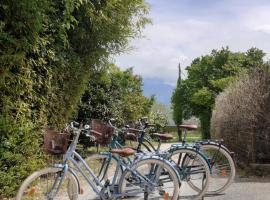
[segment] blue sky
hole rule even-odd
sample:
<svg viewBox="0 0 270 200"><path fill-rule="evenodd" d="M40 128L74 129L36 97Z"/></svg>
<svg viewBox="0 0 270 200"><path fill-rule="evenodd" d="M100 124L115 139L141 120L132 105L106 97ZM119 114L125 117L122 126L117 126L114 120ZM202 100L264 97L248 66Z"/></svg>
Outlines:
<svg viewBox="0 0 270 200"><path fill-rule="evenodd" d="M144 80L144 93L148 96L155 93L157 100L168 105L170 102L171 94L175 86L178 74L178 64L180 61L185 76L184 69L190 64L193 59L202 55L210 53L212 49L218 49L227 46L234 51L245 51L252 47L257 47L265 51L268 57L270 50L270 1L262 0L170 0L147 0L151 7L150 16L152 18L153 24L146 27L143 33L145 37L140 39L131 41L134 50L116 57L116 63L123 69L130 67L134 68L135 73L141 75Z"/></svg>

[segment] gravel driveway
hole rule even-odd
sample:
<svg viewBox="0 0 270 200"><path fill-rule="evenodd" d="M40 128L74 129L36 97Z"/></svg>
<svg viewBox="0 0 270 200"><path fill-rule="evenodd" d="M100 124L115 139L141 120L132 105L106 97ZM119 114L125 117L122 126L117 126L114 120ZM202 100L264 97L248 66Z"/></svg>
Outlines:
<svg viewBox="0 0 270 200"><path fill-rule="evenodd" d="M205 200L270 200L270 182L260 182L260 179L256 182L244 182L243 183L241 179L238 179L242 182L235 182L226 190L224 194L222 194L214 196L208 196L203 199ZM93 191L86 186L88 184L83 184L84 186L84 194L79 196L79 200L98 199L99 199L98 196L94 195ZM164 150L169 148L171 144L167 143L163 144L162 145L162 149ZM129 198L129 200L142 199L144 198L136 197L138 198ZM186 187L182 187L180 191L180 193L182 189L182 192L187 189Z"/></svg>
<svg viewBox="0 0 270 200"><path fill-rule="evenodd" d="M225 192L226 193L219 196L206 197L203 199L208 200L270 200L270 182L266 183L252 182L241 182L237 183L233 183Z"/></svg>
<svg viewBox="0 0 270 200"><path fill-rule="evenodd" d="M239 182L241 183L234 183L227 189L225 193L218 196L205 197L204 200L269 200L270 198L270 182L268 183L248 182L249 183L243 182ZM85 195L80 195L79 199L82 200L94 199L93 197L95 196L92 191L85 191ZM129 200L142 199L144 198L129 198ZM98 199L98 197L95 198Z"/></svg>

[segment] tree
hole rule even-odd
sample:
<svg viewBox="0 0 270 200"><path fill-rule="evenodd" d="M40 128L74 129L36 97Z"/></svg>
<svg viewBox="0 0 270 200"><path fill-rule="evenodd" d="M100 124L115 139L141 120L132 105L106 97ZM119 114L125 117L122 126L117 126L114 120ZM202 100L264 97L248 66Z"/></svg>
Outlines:
<svg viewBox="0 0 270 200"><path fill-rule="evenodd" d="M86 90L81 99L79 106L78 116L77 121L90 121L90 119L98 119L107 120L111 118L115 118L119 124L124 124L130 121L133 121L144 116L148 115L148 114L153 103L153 98L149 99L143 96L142 89L142 81L141 77L133 74L132 68L122 71L116 65L110 64L111 65L104 70L93 72L89 82Z"/></svg>
<svg viewBox="0 0 270 200"><path fill-rule="evenodd" d="M151 108L151 110L149 114L148 119L151 124L156 124L155 131L159 132L164 131L164 128L168 125L171 118L171 111L170 107L167 106L162 103L158 102L154 102L154 103Z"/></svg>
<svg viewBox="0 0 270 200"><path fill-rule="evenodd" d="M181 71L181 67L179 63L178 67L179 72L176 89L173 92L171 100L173 112L173 119L177 127L178 137L179 142L183 141L182 140L182 132L179 126L180 125L182 124L183 118L183 113L184 97L183 92L184 92L182 88Z"/></svg>
<svg viewBox="0 0 270 200"><path fill-rule="evenodd" d="M229 85L235 78L238 74L246 72L255 66L263 63L263 58L265 54L261 50L254 48L249 49L246 53L232 52L227 47L220 50L213 50L211 54L200 57L193 60L190 66L187 67L188 76L187 79L182 81L180 86L178 85L175 91L178 96L173 98L178 99L184 98L183 101L178 100L177 102L184 102L181 104L176 104L180 107L178 109L182 109L186 116L195 115L200 119L203 138L210 138L210 121L214 104L215 97ZM177 107L173 108L177 113Z"/></svg>

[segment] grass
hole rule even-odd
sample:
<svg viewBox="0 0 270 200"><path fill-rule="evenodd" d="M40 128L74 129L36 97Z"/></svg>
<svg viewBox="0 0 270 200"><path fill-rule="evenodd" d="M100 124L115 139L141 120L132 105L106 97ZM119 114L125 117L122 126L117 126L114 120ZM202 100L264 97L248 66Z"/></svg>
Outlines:
<svg viewBox="0 0 270 200"><path fill-rule="evenodd" d="M200 140L202 138L201 135L201 131L199 130L195 130L197 131L189 131L187 135L187 142L192 142ZM177 131L171 131L173 132L168 132L173 135L173 139L168 141L167 143L170 143L179 142L178 140L178 136ZM182 136L183 138L184 133L183 131Z"/></svg>

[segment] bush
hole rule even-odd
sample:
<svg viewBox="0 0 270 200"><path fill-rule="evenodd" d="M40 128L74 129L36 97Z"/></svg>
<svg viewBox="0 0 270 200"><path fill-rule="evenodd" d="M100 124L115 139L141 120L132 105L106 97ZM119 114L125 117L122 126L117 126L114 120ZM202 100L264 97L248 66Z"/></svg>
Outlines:
<svg viewBox="0 0 270 200"><path fill-rule="evenodd" d="M15 122L10 119L1 117L0 120L0 170L0 199L2 199L4 194L7 196L11 196L15 194L17 187L21 184L21 180L25 179L30 173L43 165L43 156L40 150L41 140L41 133L34 124L28 122L23 120Z"/></svg>
<svg viewBox="0 0 270 200"><path fill-rule="evenodd" d="M237 159L245 163L270 163L270 69L269 64L261 67L256 67L248 74L242 76L216 98L215 106L211 121L211 133L214 138L224 138L226 144L231 150L236 152Z"/></svg>
<svg viewBox="0 0 270 200"><path fill-rule="evenodd" d="M154 99L145 97L142 90L142 78L139 76L134 74L132 68L123 71L119 68L113 64L109 64L106 70L102 70L98 72L94 72L91 74L92 76L78 106L78 114L77 121L89 123L91 119L100 119L106 121L111 118L115 118L118 125L122 125L127 123L127 122L136 120L148 114L153 103Z"/></svg>
<svg viewBox="0 0 270 200"><path fill-rule="evenodd" d="M0 198L12 196L17 189L20 182L36 168L42 164L42 154L40 150L41 131L44 126L63 127L66 122L74 117L77 108L77 104L80 99L89 78L90 71L102 68L103 64L107 62L111 54L123 52L128 46L129 39L140 35L140 31L149 20L145 17L148 12L148 7L143 0L133 1L134 0L116 1L112 0L100 1L91 0L85 1L70 0L66 1L40 0L1 0L0 5L0 124Z"/></svg>

